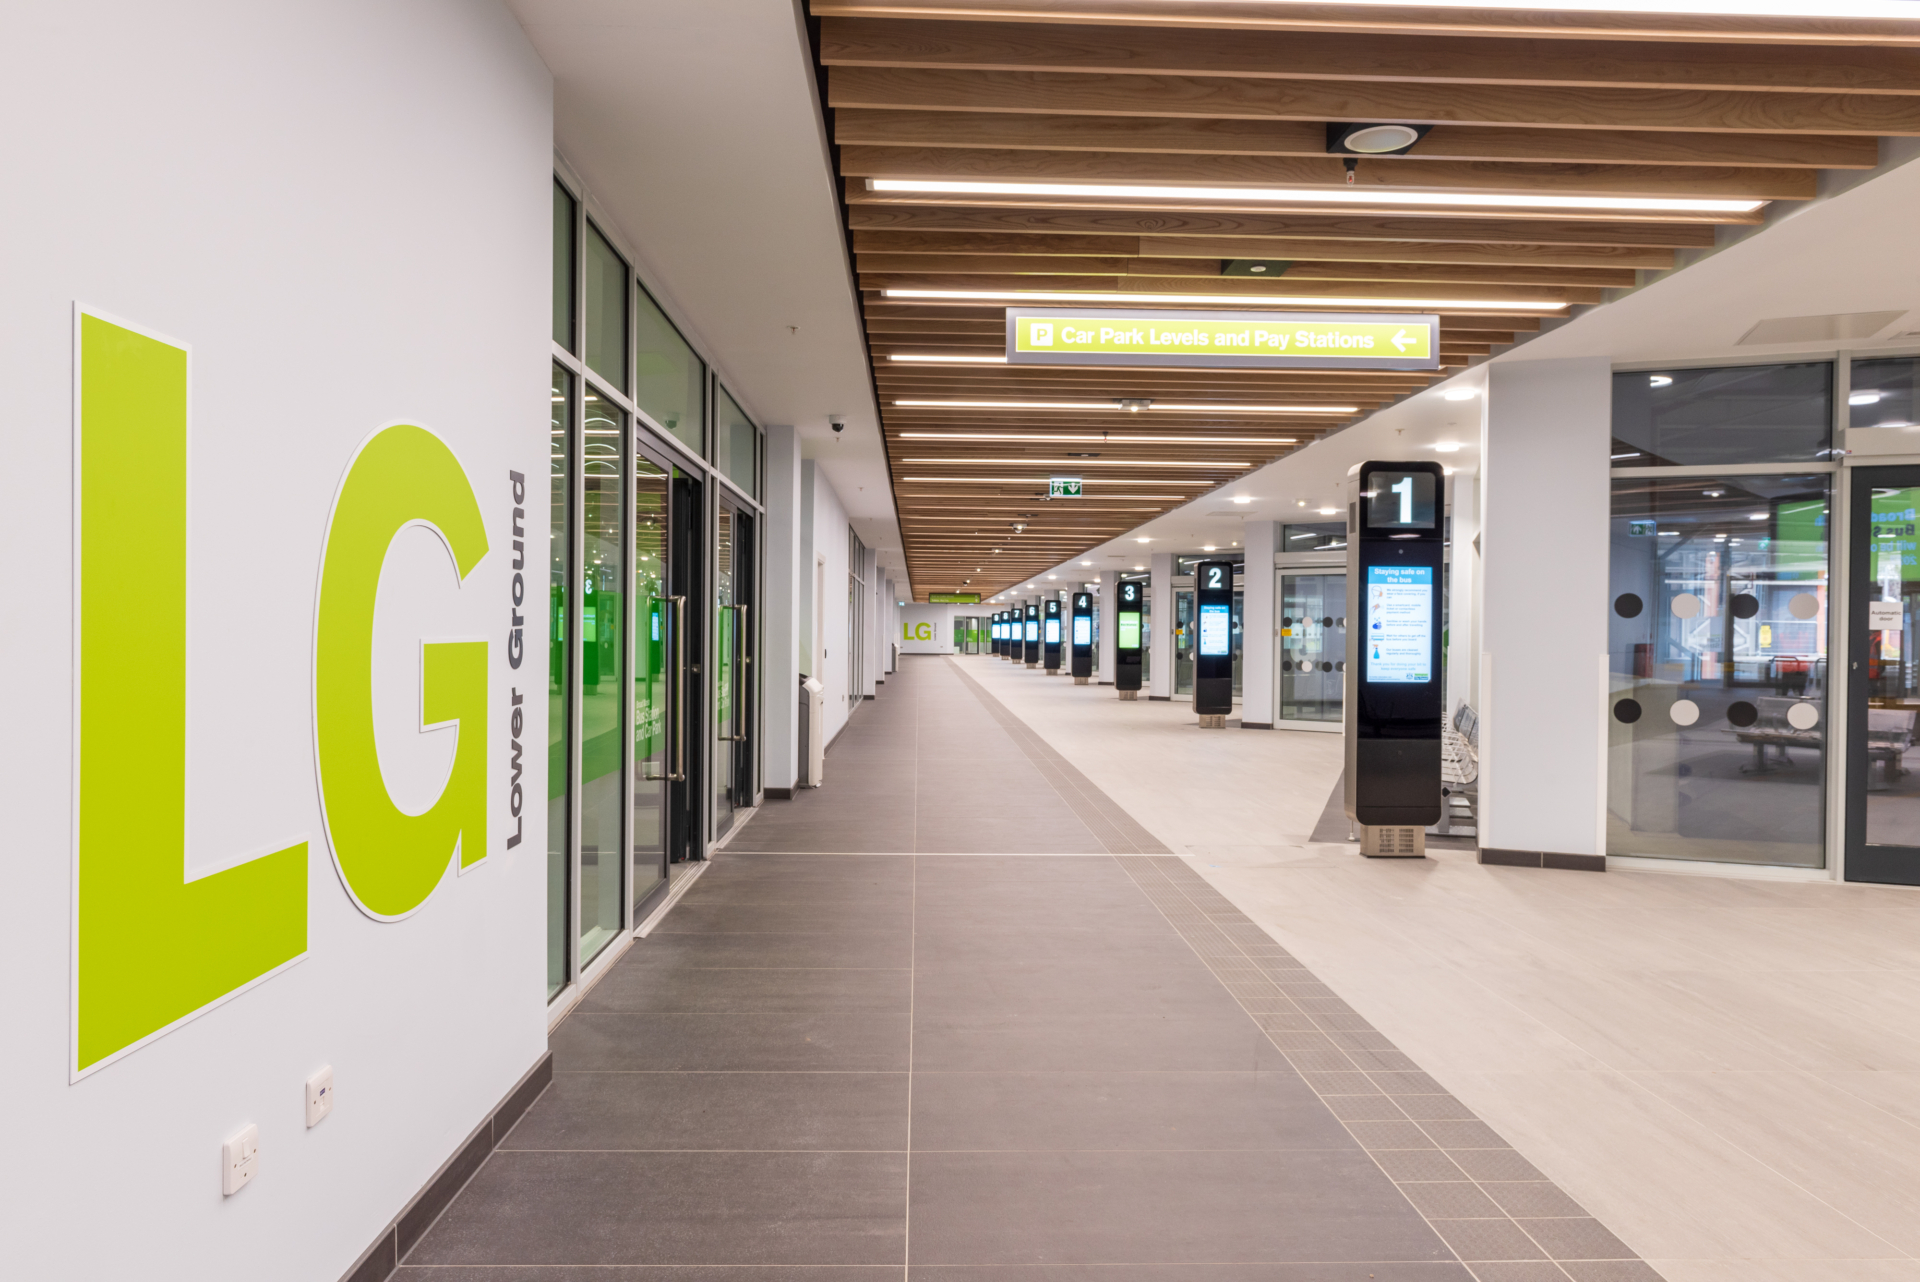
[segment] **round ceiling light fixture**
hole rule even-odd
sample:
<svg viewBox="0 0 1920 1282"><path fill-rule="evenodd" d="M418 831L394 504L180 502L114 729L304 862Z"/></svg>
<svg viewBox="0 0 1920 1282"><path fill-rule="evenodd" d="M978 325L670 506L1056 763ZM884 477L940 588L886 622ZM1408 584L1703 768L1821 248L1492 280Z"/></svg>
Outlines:
<svg viewBox="0 0 1920 1282"><path fill-rule="evenodd" d="M1425 136L1432 126L1395 123L1330 123L1328 127L1327 150L1335 154L1358 155L1392 155L1405 153Z"/></svg>

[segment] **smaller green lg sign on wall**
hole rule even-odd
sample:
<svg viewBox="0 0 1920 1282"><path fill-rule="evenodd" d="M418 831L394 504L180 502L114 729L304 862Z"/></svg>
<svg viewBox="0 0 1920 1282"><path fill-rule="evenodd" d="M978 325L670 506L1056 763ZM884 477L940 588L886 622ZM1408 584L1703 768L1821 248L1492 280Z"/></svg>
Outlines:
<svg viewBox="0 0 1920 1282"><path fill-rule="evenodd" d="M1049 499L1082 497L1082 478L1054 476L1049 478Z"/></svg>
<svg viewBox="0 0 1920 1282"><path fill-rule="evenodd" d="M1159 366L1198 368L1327 368L1425 370L1438 369L1439 316L1432 314L1173 310L1008 309L1006 313L1006 355L1008 364Z"/></svg>

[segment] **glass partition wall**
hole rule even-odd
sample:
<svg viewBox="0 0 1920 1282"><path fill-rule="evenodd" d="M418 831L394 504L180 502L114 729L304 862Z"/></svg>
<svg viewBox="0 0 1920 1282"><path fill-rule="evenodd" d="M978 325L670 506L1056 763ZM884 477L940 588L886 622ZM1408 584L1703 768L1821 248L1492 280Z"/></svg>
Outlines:
<svg viewBox="0 0 1920 1282"><path fill-rule="evenodd" d="M548 989L550 999L562 998L658 906L676 863L697 859L757 796L758 702L751 665L758 611L754 580L763 446L759 429L648 294L621 248L569 179L554 182L548 636Z"/></svg>
<svg viewBox="0 0 1920 1282"><path fill-rule="evenodd" d="M1615 376L1608 654L1610 653L1607 854L1817 868L1827 863L1828 651L1835 366L1820 362L1621 372Z"/></svg>

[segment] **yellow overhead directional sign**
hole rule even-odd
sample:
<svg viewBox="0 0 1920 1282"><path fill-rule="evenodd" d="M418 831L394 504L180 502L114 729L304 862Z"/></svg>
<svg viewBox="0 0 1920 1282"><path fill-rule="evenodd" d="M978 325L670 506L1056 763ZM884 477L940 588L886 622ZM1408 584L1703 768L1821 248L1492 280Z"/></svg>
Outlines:
<svg viewBox="0 0 1920 1282"><path fill-rule="evenodd" d="M1432 314L1055 309L1008 308L1006 315L1009 364L1089 364L1231 368L1348 368L1426 370L1438 368L1439 317Z"/></svg>

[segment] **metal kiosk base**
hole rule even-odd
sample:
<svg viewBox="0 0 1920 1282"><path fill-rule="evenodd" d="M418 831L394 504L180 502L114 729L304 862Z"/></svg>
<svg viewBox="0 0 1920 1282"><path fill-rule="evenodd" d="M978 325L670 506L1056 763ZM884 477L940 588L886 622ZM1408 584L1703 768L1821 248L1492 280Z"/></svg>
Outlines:
<svg viewBox="0 0 1920 1282"><path fill-rule="evenodd" d="M1425 828L1414 826L1374 826L1362 825L1361 830L1361 855L1371 858L1424 858Z"/></svg>
<svg viewBox="0 0 1920 1282"><path fill-rule="evenodd" d="M1025 667L1029 669L1037 669L1040 665L1036 662L1026 662Z"/></svg>
<svg viewBox="0 0 1920 1282"><path fill-rule="evenodd" d="M1199 729L1225 729L1226 714L1198 714Z"/></svg>
<svg viewBox="0 0 1920 1282"><path fill-rule="evenodd" d="M1090 678L1086 677L1075 676L1073 679L1074 685L1083 686L1089 684Z"/></svg>
<svg viewBox="0 0 1920 1282"><path fill-rule="evenodd" d="M1123 690L1117 692L1118 698L1123 701L1137 701L1139 691L1135 690Z"/></svg>

